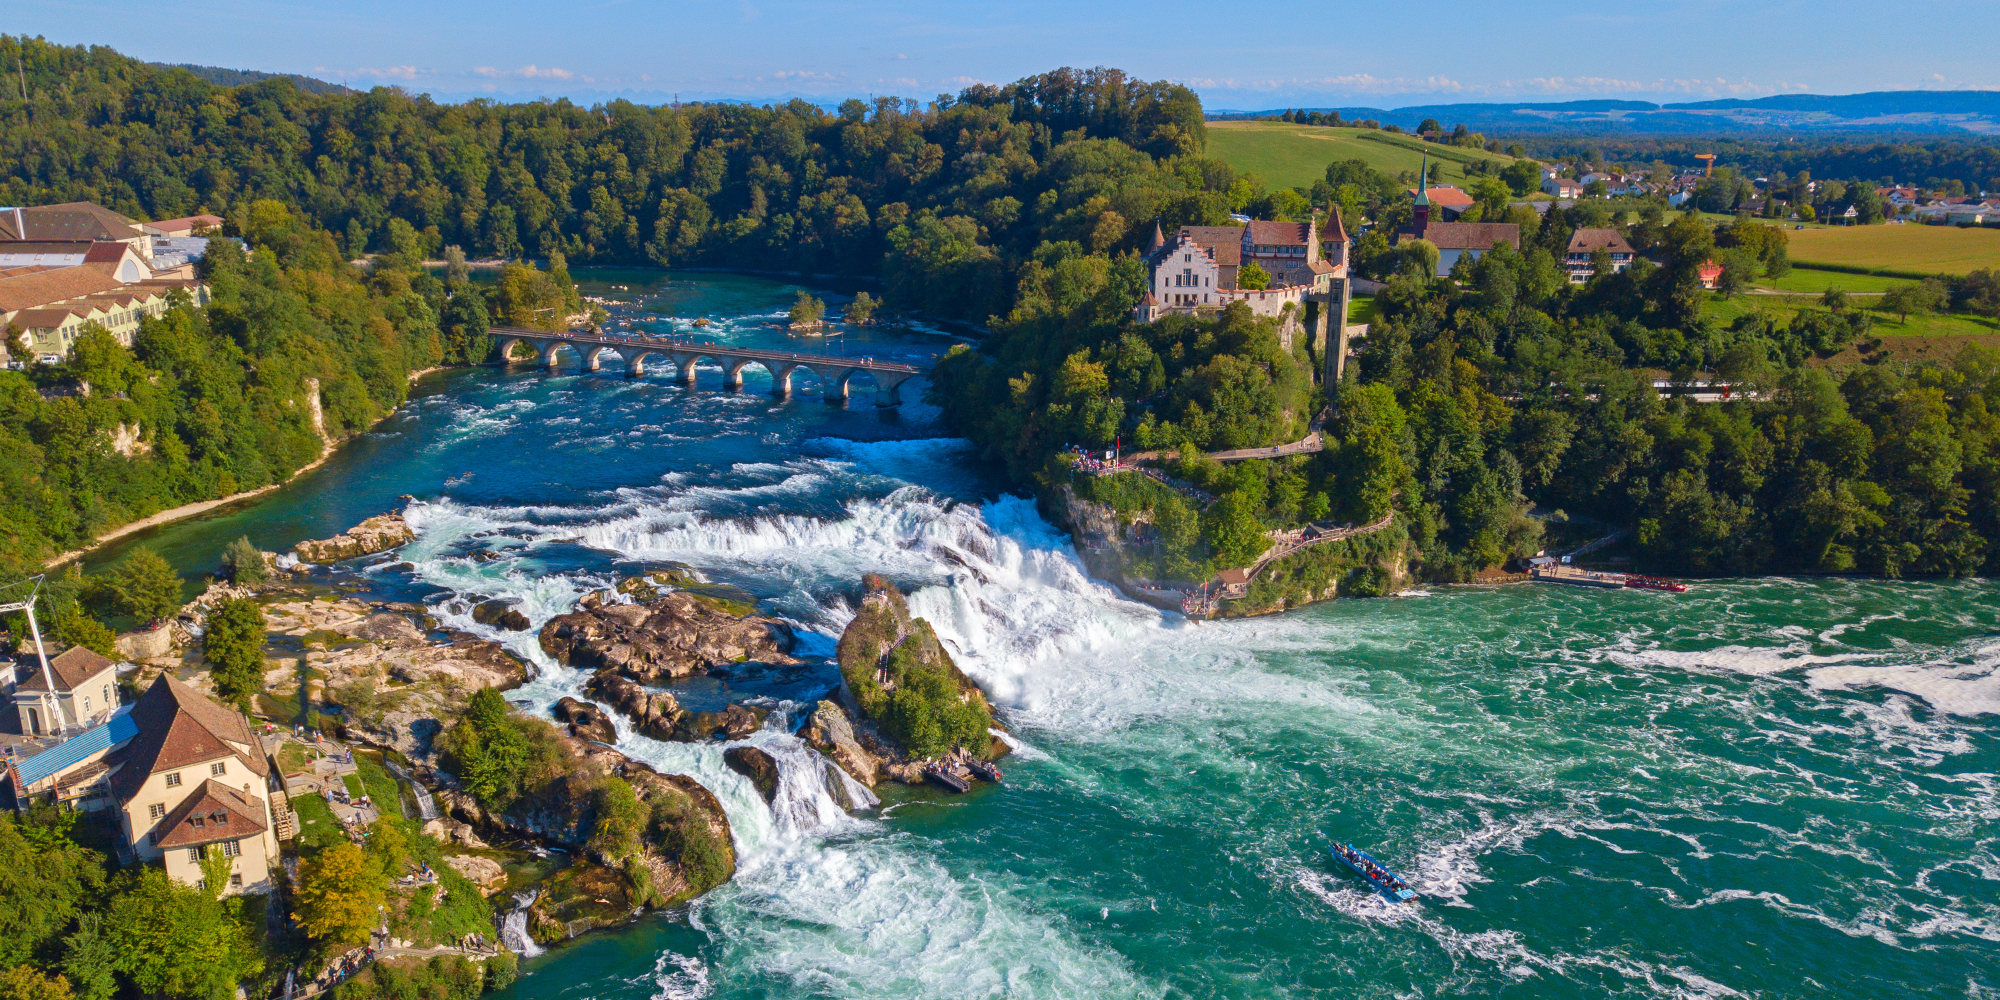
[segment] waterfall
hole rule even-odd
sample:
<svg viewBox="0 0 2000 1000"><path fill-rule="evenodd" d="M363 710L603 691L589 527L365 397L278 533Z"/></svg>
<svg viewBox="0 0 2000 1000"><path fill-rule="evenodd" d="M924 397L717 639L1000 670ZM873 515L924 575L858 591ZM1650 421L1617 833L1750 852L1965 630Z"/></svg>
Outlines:
<svg viewBox="0 0 2000 1000"><path fill-rule="evenodd" d="M790 840L836 831L853 823L848 808L872 808L880 801L866 788L802 740L783 731L766 729L747 742L769 755L778 768L778 787L769 806L779 831Z"/></svg>
<svg viewBox="0 0 2000 1000"><path fill-rule="evenodd" d="M537 945L527 931L527 921L530 908L539 896L539 891L529 891L514 895L518 907L504 916L501 931L502 943L525 959L544 954L544 949Z"/></svg>

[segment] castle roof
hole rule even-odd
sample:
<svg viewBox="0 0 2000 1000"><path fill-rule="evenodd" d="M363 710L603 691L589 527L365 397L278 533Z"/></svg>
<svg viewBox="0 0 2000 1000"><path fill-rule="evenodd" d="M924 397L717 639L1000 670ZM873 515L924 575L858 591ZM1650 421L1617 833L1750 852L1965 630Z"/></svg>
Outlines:
<svg viewBox="0 0 2000 1000"><path fill-rule="evenodd" d="M1244 231L1243 241L1253 245L1304 246L1310 239L1310 223L1255 220L1248 223Z"/></svg>
<svg viewBox="0 0 2000 1000"><path fill-rule="evenodd" d="M1240 265L1244 226L1183 226L1177 231L1176 240L1186 238L1208 250L1218 266L1231 267Z"/></svg>

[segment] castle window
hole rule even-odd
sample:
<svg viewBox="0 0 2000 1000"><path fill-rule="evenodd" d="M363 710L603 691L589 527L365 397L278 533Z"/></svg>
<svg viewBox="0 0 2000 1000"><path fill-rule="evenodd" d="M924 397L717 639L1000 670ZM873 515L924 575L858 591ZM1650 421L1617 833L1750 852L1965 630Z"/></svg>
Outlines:
<svg viewBox="0 0 2000 1000"><path fill-rule="evenodd" d="M210 769L213 776L221 776L225 774L225 766L226 762L215 762Z"/></svg>
<svg viewBox="0 0 2000 1000"><path fill-rule="evenodd" d="M153 821L157 821L163 818L166 813L166 808L164 804L160 803L153 803L149 808L149 820Z"/></svg>
<svg viewBox="0 0 2000 1000"><path fill-rule="evenodd" d="M182 784L180 772L170 772L165 777L164 782L166 787L178 787Z"/></svg>
<svg viewBox="0 0 2000 1000"><path fill-rule="evenodd" d="M240 841L236 840L232 840L223 843L222 848L224 856L228 858L234 858L241 855Z"/></svg>
<svg viewBox="0 0 2000 1000"><path fill-rule="evenodd" d="M202 850L198 847L193 847L188 849L188 859L191 863L199 865L202 860Z"/></svg>

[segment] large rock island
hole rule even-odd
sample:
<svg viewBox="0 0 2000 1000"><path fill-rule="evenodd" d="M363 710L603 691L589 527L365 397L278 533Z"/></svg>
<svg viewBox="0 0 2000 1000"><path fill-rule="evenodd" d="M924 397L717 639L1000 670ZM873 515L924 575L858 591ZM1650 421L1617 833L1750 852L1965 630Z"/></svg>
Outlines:
<svg viewBox="0 0 2000 1000"><path fill-rule="evenodd" d="M841 703L820 701L802 732L807 741L859 781L872 787L884 778L920 784L931 766L962 777L970 760L988 761L1006 752L1006 744L992 734L997 725L984 692L958 668L928 622L912 616L902 592L884 578L872 574L863 580L863 595L856 614L840 638L836 653L842 676Z"/></svg>

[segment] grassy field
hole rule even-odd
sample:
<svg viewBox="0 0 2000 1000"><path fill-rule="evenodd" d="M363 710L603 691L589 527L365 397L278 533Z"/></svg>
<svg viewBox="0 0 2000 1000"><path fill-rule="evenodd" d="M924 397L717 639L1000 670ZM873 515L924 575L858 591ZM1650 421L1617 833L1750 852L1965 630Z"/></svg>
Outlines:
<svg viewBox="0 0 2000 1000"><path fill-rule="evenodd" d="M1859 274L1794 267L1787 275L1779 279L1760 278L1753 282L1754 287L1805 294L1819 294L1830 288L1852 293L1879 293L1896 286L1910 284L1911 279Z"/></svg>
<svg viewBox="0 0 2000 1000"><path fill-rule="evenodd" d="M2000 336L2000 321L1966 314L1939 314L1910 317L1906 323L1895 315L1870 308L1868 312L1875 318L1871 336L1887 340L1901 338L1969 338L1985 340ZM1725 325L1744 315L1761 312L1778 321L1788 321L1791 314L1803 309L1819 308L1817 296L1758 296L1740 295L1727 300L1711 296L1704 306L1704 314Z"/></svg>
<svg viewBox="0 0 2000 1000"><path fill-rule="evenodd" d="M1346 322L1351 325L1372 323L1375 319L1377 314L1375 299L1372 295L1356 295L1350 300L1348 313Z"/></svg>
<svg viewBox="0 0 2000 1000"><path fill-rule="evenodd" d="M300 827L295 843L300 855L309 856L347 839L345 831L322 796L313 794L292 797L291 803L300 821Z"/></svg>
<svg viewBox="0 0 2000 1000"><path fill-rule="evenodd" d="M1411 136L1368 129L1318 127L1277 122L1237 121L1208 121L1207 155L1225 162L1241 172L1255 174L1273 187L1307 187L1324 176L1327 164L1338 160L1361 159L1373 168L1394 176L1405 171L1414 174L1427 154L1433 169L1432 182L1465 185L1464 164L1475 161L1489 161L1503 167L1514 159L1504 155L1429 143Z"/></svg>
<svg viewBox="0 0 2000 1000"><path fill-rule="evenodd" d="M1820 228L1789 232L1791 257L1795 263L1888 269L1931 274L1963 274L1976 269L2000 267L2000 229L1962 229L1955 227L1907 224Z"/></svg>

